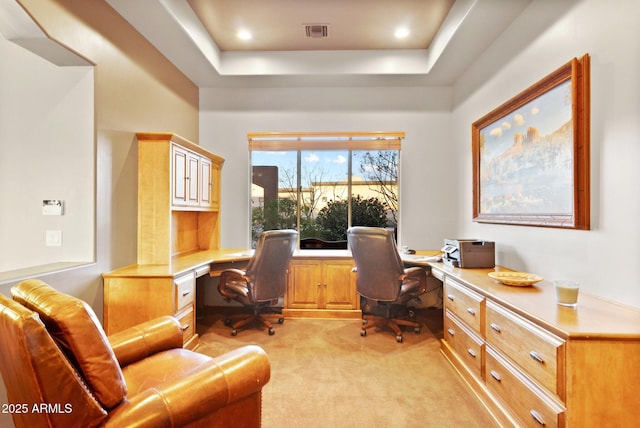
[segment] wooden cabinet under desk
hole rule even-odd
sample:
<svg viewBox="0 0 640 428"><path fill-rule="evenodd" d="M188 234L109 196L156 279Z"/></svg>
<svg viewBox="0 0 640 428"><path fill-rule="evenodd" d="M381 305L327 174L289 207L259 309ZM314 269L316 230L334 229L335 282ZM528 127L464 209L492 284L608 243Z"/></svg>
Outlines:
<svg viewBox="0 0 640 428"><path fill-rule="evenodd" d="M557 305L552 284L546 281L527 287L512 287L501 284L486 275L495 269L462 269L449 267L439 263L432 263L432 272L443 279L445 292L444 331L442 351L501 426L552 427L598 427L602 426L633 427L640 418L640 310L615 303L581 292L576 309Z"/></svg>
<svg viewBox="0 0 640 428"><path fill-rule="evenodd" d="M360 299L356 290L355 275L352 270L355 265L351 257L337 258L318 257L293 257L289 267L289 276L283 311L283 315L287 317L352 318L361 318L361 313L359 303Z"/></svg>

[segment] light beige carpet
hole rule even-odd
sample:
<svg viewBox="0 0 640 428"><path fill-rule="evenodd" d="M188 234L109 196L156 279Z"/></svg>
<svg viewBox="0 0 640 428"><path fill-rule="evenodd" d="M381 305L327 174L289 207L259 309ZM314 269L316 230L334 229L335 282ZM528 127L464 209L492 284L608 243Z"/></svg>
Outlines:
<svg viewBox="0 0 640 428"><path fill-rule="evenodd" d="M215 313L215 308L206 308L204 317L197 322L200 341L198 352L214 356L246 344L256 344L264 348L271 361L271 380L263 390L263 428L386 427L490 427L494 425L484 409L440 352L439 338L442 333L442 310L422 310L418 315L424 326L420 334L415 334L412 329L405 331L404 343L397 343L394 334L387 330L369 330L367 337L360 337L360 320L286 320L283 325L274 324L275 335L269 336L265 330L254 328L240 331L236 337L231 337L229 328L224 326L223 315Z"/></svg>

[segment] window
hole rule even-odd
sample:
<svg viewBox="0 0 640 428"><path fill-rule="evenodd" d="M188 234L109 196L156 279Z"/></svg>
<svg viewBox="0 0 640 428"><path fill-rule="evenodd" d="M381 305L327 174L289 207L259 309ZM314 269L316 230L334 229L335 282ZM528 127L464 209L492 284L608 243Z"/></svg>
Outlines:
<svg viewBox="0 0 640 428"><path fill-rule="evenodd" d="M374 132L370 133L249 133L252 172L251 189L252 247L261 231L277 229L297 229L300 236L300 248L307 249L347 248L346 233L349 226L369 226L397 228L399 205L399 160L400 142L405 134L400 132Z"/></svg>

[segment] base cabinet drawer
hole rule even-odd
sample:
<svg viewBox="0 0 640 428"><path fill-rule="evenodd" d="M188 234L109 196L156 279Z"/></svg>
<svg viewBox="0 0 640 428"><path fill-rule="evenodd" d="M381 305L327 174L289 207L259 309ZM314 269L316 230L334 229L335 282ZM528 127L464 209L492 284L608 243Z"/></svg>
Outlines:
<svg viewBox="0 0 640 428"><path fill-rule="evenodd" d="M190 305L194 302L195 290L195 272L189 272L189 273L174 279L175 295L175 308L176 312L182 311L186 307Z"/></svg>
<svg viewBox="0 0 640 428"><path fill-rule="evenodd" d="M458 355L470 371L475 374L478 378L482 378L482 369L484 361L484 342L449 311L445 311L444 328L444 335L445 339Z"/></svg>
<svg viewBox="0 0 640 428"><path fill-rule="evenodd" d="M507 406L514 417L520 422L521 426L534 428L547 427L564 427L565 408L559 402L532 383L526 376L489 346L485 350L486 374L486 384L489 390L494 394Z"/></svg>
<svg viewBox="0 0 640 428"><path fill-rule="evenodd" d="M565 344L563 340L536 326L509 310L491 301L487 301L486 308L486 342L499 350L517 364L533 378L552 393L557 394L560 398L564 398L564 376Z"/></svg>
<svg viewBox="0 0 640 428"><path fill-rule="evenodd" d="M180 324L181 328L183 332L183 343L187 343L191 339L195 333L195 315L193 305L175 316L178 320Z"/></svg>
<svg viewBox="0 0 640 428"><path fill-rule="evenodd" d="M466 323L473 330L478 334L482 334L485 305L485 301L484 297L451 279L446 277L444 284L444 292L445 296L444 301L445 307Z"/></svg>

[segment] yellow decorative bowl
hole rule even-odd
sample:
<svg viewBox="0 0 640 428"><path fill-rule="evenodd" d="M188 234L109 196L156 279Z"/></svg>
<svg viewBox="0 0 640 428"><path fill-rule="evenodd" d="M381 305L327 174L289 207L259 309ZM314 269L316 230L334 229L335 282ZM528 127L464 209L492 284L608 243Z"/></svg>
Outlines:
<svg viewBox="0 0 640 428"><path fill-rule="evenodd" d="M489 272L488 276L506 285L515 286L530 286L534 284L543 280L544 278L534 274L525 272Z"/></svg>

